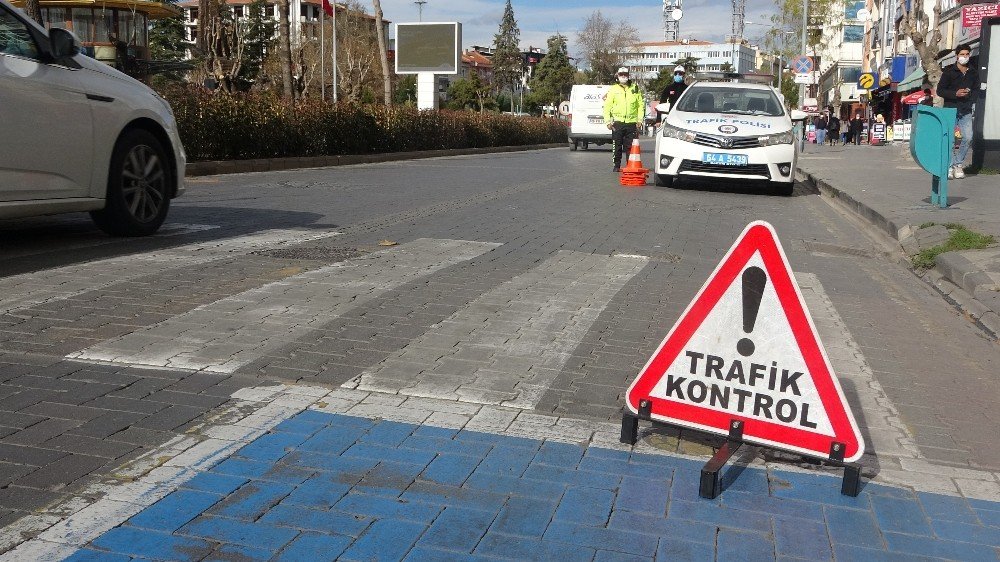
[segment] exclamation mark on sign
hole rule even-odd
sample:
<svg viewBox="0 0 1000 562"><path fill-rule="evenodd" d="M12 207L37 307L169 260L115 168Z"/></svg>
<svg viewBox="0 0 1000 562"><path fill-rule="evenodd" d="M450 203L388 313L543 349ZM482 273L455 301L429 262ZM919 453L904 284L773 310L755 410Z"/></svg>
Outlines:
<svg viewBox="0 0 1000 562"><path fill-rule="evenodd" d="M751 334L754 328L767 279L766 273L759 267L753 266L746 269L742 275L743 323L744 333ZM747 357L754 353L755 347L753 341L748 338L741 338L737 344L737 349L740 354Z"/></svg>

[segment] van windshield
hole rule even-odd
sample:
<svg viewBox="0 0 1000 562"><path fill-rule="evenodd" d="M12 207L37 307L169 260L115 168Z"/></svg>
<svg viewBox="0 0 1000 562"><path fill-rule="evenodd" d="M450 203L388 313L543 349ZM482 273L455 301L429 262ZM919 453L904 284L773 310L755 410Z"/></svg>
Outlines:
<svg viewBox="0 0 1000 562"><path fill-rule="evenodd" d="M689 88L678 102L677 109L684 112L703 113L721 113L747 115L779 116L784 114L784 109L776 96L770 90L762 89L749 89L713 86L696 86Z"/></svg>

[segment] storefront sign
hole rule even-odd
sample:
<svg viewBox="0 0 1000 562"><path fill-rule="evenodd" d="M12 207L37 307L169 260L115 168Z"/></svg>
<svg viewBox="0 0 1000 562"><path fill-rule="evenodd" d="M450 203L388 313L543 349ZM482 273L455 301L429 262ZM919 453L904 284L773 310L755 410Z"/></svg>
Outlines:
<svg viewBox="0 0 1000 562"><path fill-rule="evenodd" d="M1000 3L995 4L975 4L962 6L961 13L961 29L959 35L959 41L965 42L980 38L982 20L987 17L1000 16Z"/></svg>

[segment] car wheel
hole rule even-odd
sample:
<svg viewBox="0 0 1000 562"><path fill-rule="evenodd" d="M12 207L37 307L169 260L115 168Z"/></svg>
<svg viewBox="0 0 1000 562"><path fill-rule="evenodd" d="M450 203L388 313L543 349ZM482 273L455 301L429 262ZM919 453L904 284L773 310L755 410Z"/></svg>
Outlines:
<svg viewBox="0 0 1000 562"><path fill-rule="evenodd" d="M674 183L674 177L672 176L661 174L654 174L654 185L662 187L672 187Z"/></svg>
<svg viewBox="0 0 1000 562"><path fill-rule="evenodd" d="M573 139L570 145L570 150L575 152L578 148L579 144L579 140L577 139Z"/></svg>
<svg viewBox="0 0 1000 562"><path fill-rule="evenodd" d="M149 132L139 129L125 132L116 145L111 161L105 207L98 211L91 212L91 216L100 229L113 236L143 236L155 233L164 221L169 207L172 180L166 153L159 141Z"/></svg>
<svg viewBox="0 0 1000 562"><path fill-rule="evenodd" d="M589 148L589 142L584 140L582 146L584 150L588 150Z"/></svg>
<svg viewBox="0 0 1000 562"><path fill-rule="evenodd" d="M795 183L791 182L782 182L780 183L775 183L774 188L777 193L785 197L789 197L795 189Z"/></svg>

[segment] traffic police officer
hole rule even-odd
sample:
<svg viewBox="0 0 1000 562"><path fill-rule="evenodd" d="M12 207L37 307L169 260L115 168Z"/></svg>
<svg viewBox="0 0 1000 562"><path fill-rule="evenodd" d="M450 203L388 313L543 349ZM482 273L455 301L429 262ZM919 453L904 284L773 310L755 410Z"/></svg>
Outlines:
<svg viewBox="0 0 1000 562"><path fill-rule="evenodd" d="M686 72L684 66L678 65L674 69L672 82L668 83L662 92L660 98L660 103L669 103L670 109L673 109L680 95L686 90L687 86L685 79ZM659 120L662 120L662 113L658 113Z"/></svg>
<svg viewBox="0 0 1000 562"><path fill-rule="evenodd" d="M613 172L620 172L623 152L625 146L630 146L638 134L637 123L643 122L645 115L645 105L643 97L637 85L630 80L628 68L620 67L616 74L617 83L610 88L606 96L604 106L604 122L611 131L614 145L613 158L614 165Z"/></svg>

